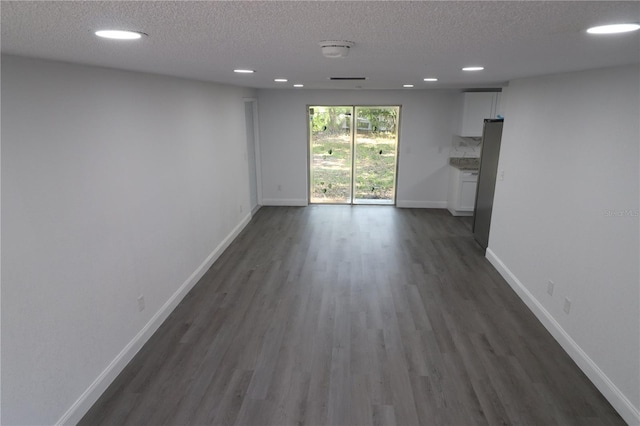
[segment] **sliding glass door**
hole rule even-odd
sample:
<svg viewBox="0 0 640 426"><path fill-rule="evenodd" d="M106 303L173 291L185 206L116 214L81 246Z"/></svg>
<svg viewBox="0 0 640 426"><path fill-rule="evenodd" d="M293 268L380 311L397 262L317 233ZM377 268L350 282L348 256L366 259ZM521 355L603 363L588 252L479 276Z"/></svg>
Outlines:
<svg viewBox="0 0 640 426"><path fill-rule="evenodd" d="M340 204L351 203L352 197L352 174L353 156L351 127L352 128L353 107L337 106L327 107L309 107L310 145L310 203L327 203Z"/></svg>
<svg viewBox="0 0 640 426"><path fill-rule="evenodd" d="M400 106L310 106L308 110L309 124L309 178L309 203L336 204L395 204L395 194L399 114Z"/></svg>

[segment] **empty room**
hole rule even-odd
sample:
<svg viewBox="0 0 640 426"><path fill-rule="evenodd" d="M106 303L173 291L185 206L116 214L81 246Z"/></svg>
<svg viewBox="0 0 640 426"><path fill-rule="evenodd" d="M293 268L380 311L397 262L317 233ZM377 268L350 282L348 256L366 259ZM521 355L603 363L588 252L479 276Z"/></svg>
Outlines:
<svg viewBox="0 0 640 426"><path fill-rule="evenodd" d="M640 425L640 3L633 1L105 1L1 1L1 160L0 424L15 425Z"/></svg>

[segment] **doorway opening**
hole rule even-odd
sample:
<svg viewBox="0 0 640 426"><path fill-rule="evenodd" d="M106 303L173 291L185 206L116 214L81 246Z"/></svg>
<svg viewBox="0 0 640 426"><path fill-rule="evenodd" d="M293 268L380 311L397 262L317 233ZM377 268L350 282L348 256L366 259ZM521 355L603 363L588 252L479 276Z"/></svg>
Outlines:
<svg viewBox="0 0 640 426"><path fill-rule="evenodd" d="M254 98L244 98L246 138L247 145L246 157L248 165L249 181L249 200L250 204L249 208L251 215L255 214L262 203L260 161L257 125L258 125L257 116L257 100Z"/></svg>
<svg viewBox="0 0 640 426"><path fill-rule="evenodd" d="M395 205L400 106L308 106L309 126L309 202L315 204L374 204Z"/></svg>

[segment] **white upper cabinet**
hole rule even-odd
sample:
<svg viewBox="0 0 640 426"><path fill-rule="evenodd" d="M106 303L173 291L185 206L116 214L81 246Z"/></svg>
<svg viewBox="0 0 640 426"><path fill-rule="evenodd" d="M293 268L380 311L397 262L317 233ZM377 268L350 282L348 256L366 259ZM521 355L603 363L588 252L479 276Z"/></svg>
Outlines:
<svg viewBox="0 0 640 426"><path fill-rule="evenodd" d="M502 92L497 92L495 93L494 94L494 102L493 115L491 118L495 119L498 118L498 114L500 114L502 110L500 107L501 93Z"/></svg>
<svg viewBox="0 0 640 426"><path fill-rule="evenodd" d="M500 92L465 92L463 95L462 119L460 125L459 135L466 137L481 137L483 129L484 119L491 119L496 118L499 107L500 99Z"/></svg>

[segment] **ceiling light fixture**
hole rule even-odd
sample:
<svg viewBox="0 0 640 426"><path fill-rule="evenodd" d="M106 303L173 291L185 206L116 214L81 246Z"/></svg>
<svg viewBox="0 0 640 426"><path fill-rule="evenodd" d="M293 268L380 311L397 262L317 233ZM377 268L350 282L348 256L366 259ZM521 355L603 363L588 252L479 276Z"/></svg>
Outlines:
<svg viewBox="0 0 640 426"><path fill-rule="evenodd" d="M479 71L484 70L484 67L480 66L468 66L470 67L465 67L461 69L464 71Z"/></svg>
<svg viewBox="0 0 640 426"><path fill-rule="evenodd" d="M122 40L132 40L139 39L143 36L147 36L147 34L145 33L135 31L123 30L100 30L93 32L96 36L109 39Z"/></svg>
<svg viewBox="0 0 640 426"><path fill-rule="evenodd" d="M439 80L436 78L424 78L424 81L427 82L435 82Z"/></svg>
<svg viewBox="0 0 640 426"><path fill-rule="evenodd" d="M304 87L304 85L302 84L294 84L293 87L298 88Z"/></svg>
<svg viewBox="0 0 640 426"><path fill-rule="evenodd" d="M249 74L256 72L254 70L246 69L234 69L235 74L236 73Z"/></svg>
<svg viewBox="0 0 640 426"><path fill-rule="evenodd" d="M286 82L289 80L282 78L278 78L274 79L274 82Z"/></svg>
<svg viewBox="0 0 640 426"><path fill-rule="evenodd" d="M349 53L350 49L356 44L350 41L326 40L319 42L323 55L328 58L341 58L346 57Z"/></svg>
<svg viewBox="0 0 640 426"><path fill-rule="evenodd" d="M615 24L607 25L592 27L587 30L587 33L594 34L615 34L636 31L640 29L640 24L634 23L626 23L622 24Z"/></svg>
<svg viewBox="0 0 640 426"><path fill-rule="evenodd" d="M406 88L412 88L415 86L412 84L404 84L403 87Z"/></svg>

